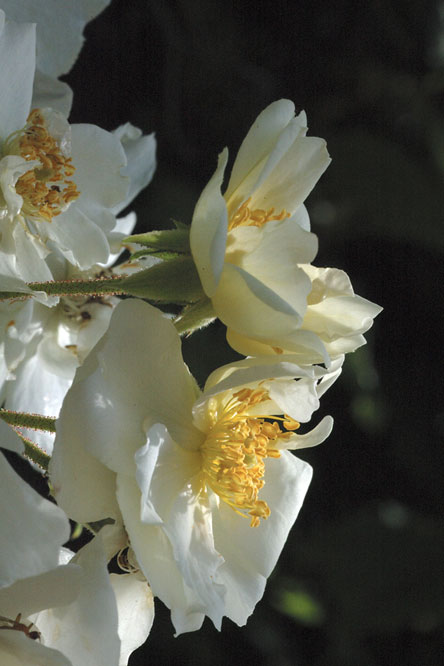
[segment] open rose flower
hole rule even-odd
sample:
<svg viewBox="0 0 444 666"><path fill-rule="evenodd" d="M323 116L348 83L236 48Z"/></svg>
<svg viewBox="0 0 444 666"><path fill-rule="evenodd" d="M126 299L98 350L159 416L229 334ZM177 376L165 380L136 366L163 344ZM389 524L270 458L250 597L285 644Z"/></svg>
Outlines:
<svg viewBox="0 0 444 666"><path fill-rule="evenodd" d="M247 354L292 352L299 363L330 362L331 357L354 349L364 342L362 335L371 325L380 308L354 294L347 276L331 269L317 269L310 266L317 252L317 237L309 231L310 225L304 201L330 162L323 139L306 136L306 118L303 112L295 117L293 102L280 100L267 107L257 118L243 142L236 158L226 192L222 195L221 190L228 154L227 148L221 153L216 171L200 196L194 212L190 235L191 250L205 293L211 300L214 312L228 327L228 341L236 350ZM338 299L330 300L332 281L339 288Z"/></svg>
<svg viewBox="0 0 444 666"><path fill-rule="evenodd" d="M137 562L156 595L170 608L177 633L198 629L207 614L218 628L224 615L243 626L260 597L301 506L311 478L311 467L289 451L323 442L332 428L332 419L326 416L315 429L300 436L295 431L301 422L307 422L319 404L319 396L339 375L342 359L337 360L329 372L317 366L301 368L287 358L247 359L218 369L209 378L202 394L182 359L180 339L172 323L156 309L138 300L125 300L115 308L108 330L80 368L62 407L50 472L56 498L71 518L84 523L110 517L123 524ZM137 327L128 328L128 321L137 321Z"/></svg>
<svg viewBox="0 0 444 666"><path fill-rule="evenodd" d="M31 109L31 103L35 65L35 25L6 21L4 12L0 10L0 57L2 64L0 75L0 87L4 93L0 113L0 275L20 278L26 282L51 280L53 276L45 259L55 246L68 261L83 271L98 263L107 263L111 251L109 238L116 226L115 216L128 201L130 179L124 171L128 162L122 142L126 143L134 154L134 142L139 142L128 125L115 135L92 125L69 125L63 114L50 108ZM153 160L147 160L149 168Z"/></svg>

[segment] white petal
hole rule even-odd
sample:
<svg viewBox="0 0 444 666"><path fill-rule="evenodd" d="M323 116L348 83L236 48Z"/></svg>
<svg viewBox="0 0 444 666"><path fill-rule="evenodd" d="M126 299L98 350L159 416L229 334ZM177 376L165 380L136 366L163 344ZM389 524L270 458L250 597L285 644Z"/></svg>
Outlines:
<svg viewBox="0 0 444 666"><path fill-rule="evenodd" d="M219 629L224 612L224 588L217 583L217 570L224 560L214 548L211 523L211 512L201 496L201 484L197 476L200 472L201 461L200 454L185 451L175 444L164 427L159 425L150 429L148 446L135 454L138 465L137 479L144 501L141 511L142 520L147 523L162 522L162 528L169 539L172 547L174 558L186 584L199 596L206 608L205 612L213 621Z"/></svg>
<svg viewBox="0 0 444 666"><path fill-rule="evenodd" d="M260 493L260 499L266 500L272 514L256 528L250 527L248 520L237 514L224 502L220 502L219 513L215 512L213 519L214 538L216 547L226 560L226 567L230 568L230 561L234 562L236 567L242 567L253 574L259 574L267 578L274 567L287 538L289 530L295 521L301 507L312 476L312 469L308 464L300 460L287 451L283 451L280 459L266 459L265 484Z"/></svg>
<svg viewBox="0 0 444 666"><path fill-rule="evenodd" d="M48 229L48 236L56 243L58 248L69 262L84 270L97 263L106 263L109 257L110 250L108 241L104 232L97 225L94 220L89 218L85 213L74 205L69 208L66 212L54 218Z"/></svg>
<svg viewBox="0 0 444 666"><path fill-rule="evenodd" d="M0 635L0 657L2 666L73 666L69 660L59 652L40 644L38 641L31 640L21 632L14 630L9 631L3 630Z"/></svg>
<svg viewBox="0 0 444 666"><path fill-rule="evenodd" d="M72 162L76 169L73 178L80 192L80 196L73 206L82 210L88 217L94 221L101 208L112 209L126 199L129 186L129 178L122 175L122 170L126 165L126 157L119 139L111 133L93 125L81 124L75 124L71 126L72 136ZM69 214L69 210L62 215Z"/></svg>
<svg viewBox="0 0 444 666"><path fill-rule="evenodd" d="M227 329L227 339L231 347L241 354L248 356L255 356L274 355L278 358L283 354L292 354L296 363L303 365L317 363L324 363L328 366L330 363L330 359L324 345L316 334L310 331L297 330L287 335L278 336L274 339L271 338L260 341L256 340L252 337L245 336L232 329Z"/></svg>
<svg viewBox="0 0 444 666"><path fill-rule="evenodd" d="M154 134L146 135L142 135L141 130L137 128L130 123L126 123L115 130L113 133L121 142L124 149L127 160L127 165L121 173L130 178L130 185L126 198L114 208L113 212L117 215L122 210L138 195L140 191L150 183L154 174L156 167L156 142Z"/></svg>
<svg viewBox="0 0 444 666"><path fill-rule="evenodd" d="M118 632L121 642L119 666L126 666L132 652L144 643L150 632L154 618L154 599L150 588L145 580L140 580L133 574L121 575L111 574L110 580L116 599L118 615Z"/></svg>
<svg viewBox="0 0 444 666"><path fill-rule="evenodd" d="M70 564L57 566L49 571L35 576L21 578L8 587L0 589L0 603L1 613L7 617L15 618L20 612L25 618L48 608L55 608L70 604L77 598L79 587L82 583L83 575L82 569L76 564Z"/></svg>
<svg viewBox="0 0 444 666"><path fill-rule="evenodd" d="M244 626L248 618L252 613L256 604L262 597L264 592L266 581L265 577L250 569L245 568L238 563L235 555L228 562L224 562L218 571L218 578L224 585L227 590L225 600L225 615L233 621L239 626Z"/></svg>
<svg viewBox="0 0 444 666"><path fill-rule="evenodd" d="M311 191L316 183L331 161L328 154L325 141L315 137L297 137L291 147L255 192L252 203L253 208L267 209L274 206L277 211L286 210L292 215L303 202Z"/></svg>
<svg viewBox="0 0 444 666"><path fill-rule="evenodd" d="M24 452L24 446L22 440L18 436L12 427L3 421L0 421L0 448L3 448L21 454Z"/></svg>
<svg viewBox="0 0 444 666"><path fill-rule="evenodd" d="M295 450L305 448L310 448L323 442L331 433L333 426L333 420L331 416L325 416L315 428L303 435L299 435L293 432L290 439L285 441L284 440L279 444L278 448L291 450Z"/></svg>
<svg viewBox="0 0 444 666"><path fill-rule="evenodd" d="M207 295L211 297L217 288L225 260L225 252L228 223L228 214L225 201L220 190L228 157L228 152L226 148L219 156L217 169L202 193L195 207L190 232L190 242L191 250L202 285Z"/></svg>
<svg viewBox="0 0 444 666"><path fill-rule="evenodd" d="M2 7L6 10L8 17L18 21L29 21L37 23L37 65L40 70L53 77L57 77L68 72L74 63L81 48L84 40L82 34L85 24L93 18L107 6L110 0L73 0L69 3L61 3L57 0L7 0L3 0Z"/></svg>
<svg viewBox="0 0 444 666"><path fill-rule="evenodd" d="M36 26L29 23L17 23L10 21L5 22L5 13L0 11L0 61L2 65L0 71L0 88L4 97L0 109L0 134L3 140L14 131L22 128L25 124L30 108L35 65L35 30Z"/></svg>
<svg viewBox="0 0 444 666"><path fill-rule="evenodd" d="M115 474L107 468L85 449L88 442L83 422L88 422L88 413L79 411L82 407L81 400L77 399L77 392L83 393L76 382L66 396L57 425L57 434L49 469L51 481L57 501L72 519L85 523L110 517L119 519L120 513L115 496ZM94 433L99 433L100 429L95 419L94 405L89 402L87 406L91 409L92 429Z"/></svg>
<svg viewBox="0 0 444 666"><path fill-rule="evenodd" d="M129 299L122 302L115 308L108 330L98 347L90 353L85 363L98 363L97 369L78 392L79 399L78 408L82 410L84 435L88 440L88 449L104 463L117 472L134 473L133 453L147 442L145 432L156 422L164 423L173 438L185 447L197 448L200 444L201 436L192 424L191 408L198 393L194 381L182 360L180 339L172 323L157 309L139 300Z"/></svg>
<svg viewBox="0 0 444 666"><path fill-rule="evenodd" d="M32 101L32 108L49 108L54 109L62 113L65 117L69 116L71 110L73 95L71 88L66 83L48 76L37 70L35 74Z"/></svg>
<svg viewBox="0 0 444 666"><path fill-rule="evenodd" d="M276 338L287 335L301 324L304 312L298 312L286 301L264 283L237 266L225 264L217 290L212 298L213 306L218 316L227 326L246 336L257 338ZM308 293L310 285L305 281L301 271L299 278L300 283L298 288Z"/></svg>
<svg viewBox="0 0 444 666"><path fill-rule="evenodd" d="M73 666L119 666L120 640L118 636L118 621L116 599L111 585L100 537L96 537L79 551L73 560L81 567L83 574L77 597L73 603L57 608L51 608L38 614L33 620L42 633L45 645L59 650L69 658Z"/></svg>
<svg viewBox="0 0 444 666"><path fill-rule="evenodd" d="M233 193L258 163L262 161L272 150L280 134L294 116L294 103L288 100L282 99L271 104L259 114L242 143L233 166L231 177L226 193L227 200L231 197Z"/></svg>
<svg viewBox="0 0 444 666"><path fill-rule="evenodd" d="M152 589L155 596L159 597L171 611L171 618L176 630L177 634L199 629L203 621L205 610L202 603L193 590L187 587L174 559L171 545L161 527L142 524L140 517L140 492L133 477L123 475L118 475L117 491L118 499L130 541L138 562Z"/></svg>
<svg viewBox="0 0 444 666"><path fill-rule="evenodd" d="M0 551L0 586L9 585L17 579L38 574L57 566L59 548L69 537L69 523L63 511L37 493L16 474L1 454L0 459L0 504L2 508L0 519L1 532L3 536Z"/></svg>

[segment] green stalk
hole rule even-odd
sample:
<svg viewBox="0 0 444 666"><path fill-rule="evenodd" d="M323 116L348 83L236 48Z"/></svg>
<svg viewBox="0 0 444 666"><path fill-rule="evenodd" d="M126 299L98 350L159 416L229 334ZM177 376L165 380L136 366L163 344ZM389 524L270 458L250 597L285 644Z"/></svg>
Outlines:
<svg viewBox="0 0 444 666"><path fill-rule="evenodd" d="M48 417L36 414L32 414L1 409L0 410L0 418L13 427L20 427L46 431L55 433L56 431L55 425L56 417Z"/></svg>

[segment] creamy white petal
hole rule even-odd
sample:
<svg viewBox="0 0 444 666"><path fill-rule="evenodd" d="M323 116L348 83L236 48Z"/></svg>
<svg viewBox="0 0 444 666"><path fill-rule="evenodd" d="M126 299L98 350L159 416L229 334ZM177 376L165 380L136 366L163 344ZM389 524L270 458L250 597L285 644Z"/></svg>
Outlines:
<svg viewBox="0 0 444 666"><path fill-rule="evenodd" d="M243 335L232 329L227 329L227 339L231 347L241 354L255 356L274 355L278 358L284 353L293 354L295 362L302 364L325 363L328 367L330 360L326 348L316 334L310 331L297 330L287 335L278 336L274 339L270 338L259 341L254 338Z"/></svg>
<svg viewBox="0 0 444 666"><path fill-rule="evenodd" d="M235 161L226 194L228 200L239 186L245 177L272 149L279 135L288 124L294 116L295 105L289 100L281 99L271 104L259 114L242 143Z"/></svg>
<svg viewBox="0 0 444 666"><path fill-rule="evenodd" d="M199 629L204 619L205 608L195 592L186 585L174 559L170 542L160 527L142 524L140 517L140 492L132 477L118 474L117 491L118 499L130 541L138 562L152 589L155 596L159 597L171 610L171 619L178 634Z"/></svg>
<svg viewBox="0 0 444 666"><path fill-rule="evenodd" d="M303 202L331 161L327 151L325 141L315 137L297 137L290 148L259 187L254 193L252 205L256 208L267 209L274 206L277 211L286 210L292 215Z"/></svg>
<svg viewBox="0 0 444 666"><path fill-rule="evenodd" d="M120 656L120 640L118 636L118 621L116 599L111 585L100 536L95 538L80 550L72 561L80 566L83 574L76 599L73 603L44 611L32 618L42 633L46 645L59 650L70 659L73 666L119 666Z"/></svg>
<svg viewBox="0 0 444 666"><path fill-rule="evenodd" d="M227 326L246 336L251 336L259 339L288 334L302 322L304 312L298 312L266 284L237 266L226 264L223 269L218 287L212 298L214 308L219 317ZM301 274L300 279L300 287L308 294L310 286Z"/></svg>
<svg viewBox="0 0 444 666"><path fill-rule="evenodd" d="M129 187L129 177L122 175L122 169L126 167L127 161L122 145L118 138L111 133L93 125L81 124L71 125L72 137L72 161L76 169L73 178L81 194L75 203L75 207L81 209L86 215L95 220L95 211L103 208L112 209L126 199ZM69 210L62 215L69 214Z"/></svg>
<svg viewBox="0 0 444 666"><path fill-rule="evenodd" d="M26 618L47 608L56 608L70 604L77 598L79 588L83 581L83 571L79 565L72 563L68 563L64 565L57 566L49 571L33 576L20 578L8 587L0 589L0 614L13 619L20 613Z"/></svg>
<svg viewBox="0 0 444 666"><path fill-rule="evenodd" d="M34 80L32 103L32 108L49 108L57 110L67 117L69 116L71 109L73 97L73 92L68 84L48 76L40 71L36 69Z"/></svg>
<svg viewBox="0 0 444 666"><path fill-rule="evenodd" d="M331 433L333 426L333 418L330 416L325 416L315 428L303 435L299 435L293 432L291 438L287 440L283 440L279 443L277 448L283 449L294 450L316 446L324 441Z"/></svg>
<svg viewBox="0 0 444 666"><path fill-rule="evenodd" d="M48 229L48 237L54 241L59 249L69 262L84 270L97 263L106 263L109 257L110 249L106 235L88 215L74 205L69 208L66 212L54 218Z"/></svg>
<svg viewBox="0 0 444 666"><path fill-rule="evenodd" d="M0 423L0 447L14 452L20 454L24 453L24 446L22 441L11 426L1 420Z"/></svg>
<svg viewBox="0 0 444 666"><path fill-rule="evenodd" d="M77 380L67 394L57 424L57 433L49 469L50 476L57 502L72 519L85 523L110 517L120 519L120 513L115 496L115 474L104 466L85 448L89 444L85 424L89 425L87 409L83 414L80 410L82 406L82 387L81 382L82 374L78 371ZM91 426L94 437L100 433L100 423L99 412L96 419L94 404L87 400L87 406L91 413ZM94 370L95 362L89 358L81 369L86 377Z"/></svg>
<svg viewBox="0 0 444 666"><path fill-rule="evenodd" d="M32 640L25 636L24 633L14 630L2 630L0 633L0 657L2 666L73 666L71 662L63 655L58 651L52 649L42 645L37 641Z"/></svg>
<svg viewBox="0 0 444 666"><path fill-rule="evenodd" d="M116 599L118 615L118 634L121 642L119 666L126 666L132 652L145 642L150 632L154 618L154 604L153 595L149 586L145 580L141 580L135 574L126 574L122 575L110 574L110 580Z"/></svg>
<svg viewBox="0 0 444 666"><path fill-rule="evenodd" d="M2 7L6 10L8 17L18 21L28 21L37 23L37 67L43 72L53 77L57 77L68 72L74 63L81 48L84 40L82 35L85 24L93 18L109 4L110 0L72 0L68 3L61 3L57 0L2 0Z"/></svg>
<svg viewBox="0 0 444 666"><path fill-rule="evenodd" d="M127 161L127 165L121 173L130 179L130 185L126 198L115 207L113 211L116 215L128 205L139 193L144 188L150 183L154 174L156 167L156 141L154 133L147 135L143 135L140 129L134 126L130 123L126 123L115 130L113 133L121 142L124 149Z"/></svg>
<svg viewBox="0 0 444 666"><path fill-rule="evenodd" d="M205 612L219 629L224 611L224 588L217 581L217 571L223 560L214 547L211 523L211 512L201 496L200 470L201 462L200 454L183 450L172 440L164 426L156 425L149 432L149 443L135 455L138 466L137 478L144 502L141 508L141 518L143 522L154 524L161 522L163 530L168 537L172 547L174 558L186 584L199 596L205 607ZM153 466L153 449L157 455Z"/></svg>
<svg viewBox="0 0 444 666"><path fill-rule="evenodd" d="M2 542L0 550L0 587L10 584L19 578L39 574L57 566L59 548L69 537L69 523L62 510L38 494L15 473L2 455L0 455L0 504L2 508L0 519Z"/></svg>
<svg viewBox="0 0 444 666"><path fill-rule="evenodd" d="M213 512L213 525L215 545L217 549L225 559L227 568L234 562L236 567L242 567L254 574L268 577L273 569L284 545L291 527L295 521L301 507L312 476L312 468L306 463L300 460L287 451L283 451L280 459L266 459L265 484L260 493L260 498L266 501L272 514L256 528L250 527L248 519L238 515L224 502L220 503L219 512Z"/></svg>
<svg viewBox="0 0 444 666"><path fill-rule="evenodd" d="M3 141L10 134L24 126L30 109L35 65L35 47L36 41L35 26L30 23L16 23L12 21L5 21L5 13L0 10L0 61L2 65L0 72L0 89L4 98L0 107L0 135Z"/></svg>
<svg viewBox="0 0 444 666"><path fill-rule="evenodd" d="M228 159L228 149L224 150L219 156L217 169L202 193L195 207L190 233L190 241L191 251L204 289L207 295L211 297L217 288L225 260L225 251L228 223L228 214L225 201L220 190L223 180L225 167Z"/></svg>

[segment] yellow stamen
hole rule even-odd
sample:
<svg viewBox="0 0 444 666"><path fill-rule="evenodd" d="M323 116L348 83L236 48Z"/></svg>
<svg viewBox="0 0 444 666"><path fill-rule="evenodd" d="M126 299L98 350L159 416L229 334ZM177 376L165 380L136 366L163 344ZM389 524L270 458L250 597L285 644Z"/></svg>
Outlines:
<svg viewBox="0 0 444 666"><path fill-rule="evenodd" d="M39 109L34 109L28 116L26 127L10 136L5 144L5 152L12 154L18 154L28 161L34 160L39 161L41 166L33 168L20 177L15 186L16 191L23 199L22 213L51 223L52 218L63 212L80 194L74 182L70 179L75 171L71 158L64 155L55 138L50 135L46 126L45 118Z"/></svg>
<svg viewBox="0 0 444 666"><path fill-rule="evenodd" d="M280 458L280 452L276 447L278 440L287 439L292 435L282 431L277 422L271 423L262 418L248 416L248 412L253 406L270 399L265 389L245 389L236 392L224 407L221 413L213 414L213 425L201 449L204 483L209 487L238 514L251 519L250 527L258 527L261 519L267 519L271 512L266 502L258 498L259 492L264 484L265 458ZM279 419L294 429L300 425L289 417Z"/></svg>
<svg viewBox="0 0 444 666"><path fill-rule="evenodd" d="M254 226L261 227L271 220L280 221L286 218L290 217L290 213L283 209L279 214L274 214L274 207L267 210L259 209L251 210L249 206L251 200L250 196L238 209L232 216L229 221L228 228L229 231L240 226Z"/></svg>

